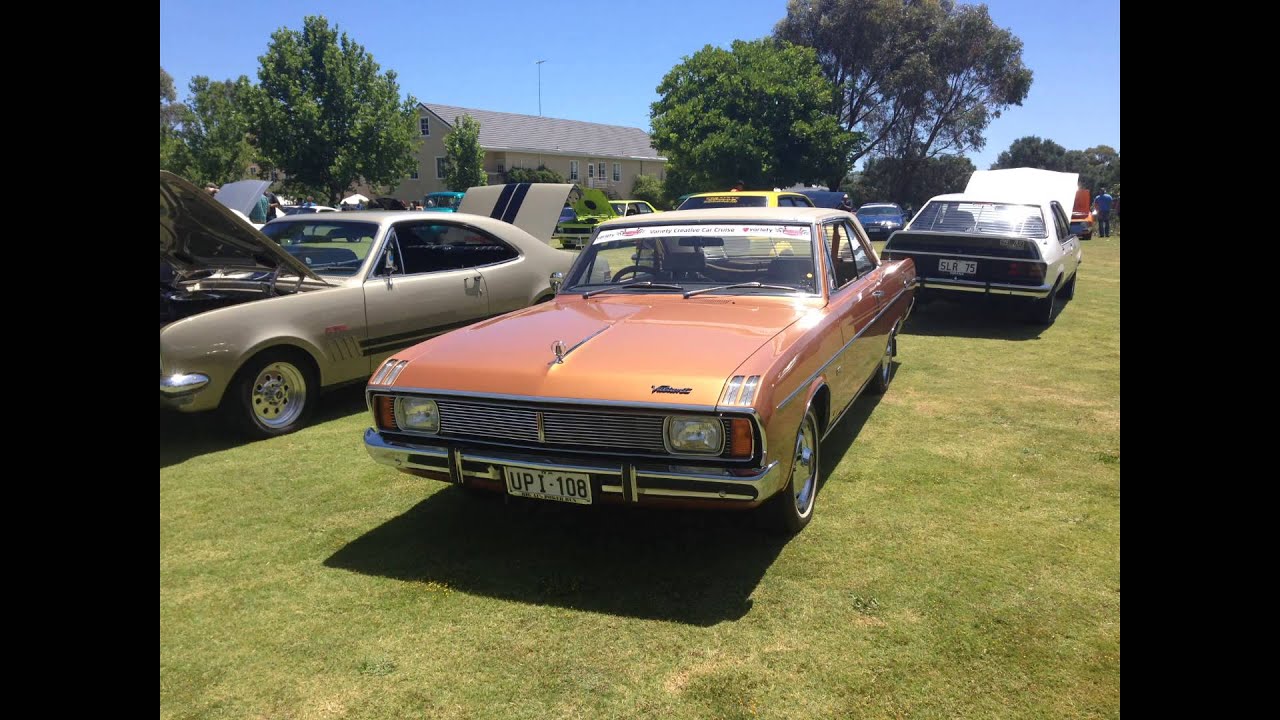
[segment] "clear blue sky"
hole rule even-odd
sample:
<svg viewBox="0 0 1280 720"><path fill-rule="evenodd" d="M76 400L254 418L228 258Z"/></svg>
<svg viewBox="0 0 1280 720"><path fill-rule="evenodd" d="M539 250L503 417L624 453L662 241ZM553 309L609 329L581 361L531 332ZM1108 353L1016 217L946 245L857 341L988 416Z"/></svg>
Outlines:
<svg viewBox="0 0 1280 720"><path fill-rule="evenodd" d="M403 93L423 101L504 112L538 114L538 59L546 59L541 69L542 115L649 129L649 105L658 99L655 89L669 69L707 44L726 47L735 39L751 40L767 35L786 12L786 0L612 0L608 2L545 0L438 1L378 0L346 2L276 0L160 0L160 63L174 78L181 99L186 97L189 78L202 74L218 80L247 75L256 83L258 62L276 28L300 29L304 15L322 14L366 48L384 69L395 69ZM996 24L1010 30L1024 42L1023 60L1034 72L1033 86L1023 106L1011 108L987 128L985 149L967 154L981 170L1015 139L1028 134L1051 139L1071 150L1106 144L1120 150L1120 0L997 0L986 3Z"/></svg>

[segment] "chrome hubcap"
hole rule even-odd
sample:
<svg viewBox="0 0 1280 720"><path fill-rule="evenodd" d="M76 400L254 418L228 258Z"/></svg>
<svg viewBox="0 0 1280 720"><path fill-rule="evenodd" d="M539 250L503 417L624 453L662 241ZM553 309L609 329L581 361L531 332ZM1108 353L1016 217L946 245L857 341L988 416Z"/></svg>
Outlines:
<svg viewBox="0 0 1280 720"><path fill-rule="evenodd" d="M257 421L264 426L272 428L282 428L294 422L302 412L306 398L306 385L302 374L296 366L286 362L277 362L269 365L260 372L254 383L250 400Z"/></svg>
<svg viewBox="0 0 1280 720"><path fill-rule="evenodd" d="M796 443L793 476L794 501L797 512L802 516L806 516L812 507L816 485L817 469L816 436L811 424L805 421L798 435Z"/></svg>

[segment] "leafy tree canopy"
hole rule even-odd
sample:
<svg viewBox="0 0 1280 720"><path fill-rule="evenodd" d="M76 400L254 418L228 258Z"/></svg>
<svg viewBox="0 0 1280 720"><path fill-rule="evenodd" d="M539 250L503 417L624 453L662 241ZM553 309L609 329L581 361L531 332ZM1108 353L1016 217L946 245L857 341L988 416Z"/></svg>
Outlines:
<svg viewBox="0 0 1280 720"><path fill-rule="evenodd" d="M1002 152L990 169L1003 169L1024 167L1067 172L1066 149L1054 141L1036 136L1026 136L1014 140L1009 149Z"/></svg>
<svg viewBox="0 0 1280 720"><path fill-rule="evenodd" d="M728 188L737 180L744 180L749 188L784 187L800 182L843 177L850 167L849 156L858 139L854 133L841 129L832 109L832 86L823 78L813 50L770 39L733 42L730 51L708 45L673 68L657 88L660 98L651 108L653 146L669 158L667 189L674 195L693 190Z"/></svg>
<svg viewBox="0 0 1280 720"><path fill-rule="evenodd" d="M274 32L266 53L260 57L259 79L262 92L255 99L256 141L268 160L288 175L290 187L321 189L335 205L345 191L361 180L372 186L394 186L415 168L418 139L418 102L411 96L401 101L395 71L383 71L366 50L322 16L307 16L300 32L284 27Z"/></svg>
<svg viewBox="0 0 1280 720"><path fill-rule="evenodd" d="M487 184L487 175L483 167L485 152L481 147L479 141L480 123L468 114L455 119L452 131L447 134L444 139L446 154L445 185L452 191L462 192L471 187Z"/></svg>
<svg viewBox="0 0 1280 720"><path fill-rule="evenodd" d="M257 91L245 75L235 80L211 81L205 76L195 76L189 83L188 113L177 135L184 148L184 177L198 184L210 183L218 185L245 178L248 167L256 161L258 154L252 142L251 108L253 94Z"/></svg>

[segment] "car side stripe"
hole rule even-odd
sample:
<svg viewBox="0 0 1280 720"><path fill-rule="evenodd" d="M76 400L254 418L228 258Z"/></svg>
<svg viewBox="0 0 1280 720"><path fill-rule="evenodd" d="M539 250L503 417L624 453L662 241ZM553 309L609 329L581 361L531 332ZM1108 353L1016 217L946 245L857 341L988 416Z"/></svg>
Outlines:
<svg viewBox="0 0 1280 720"><path fill-rule="evenodd" d="M515 185L507 184L502 190L491 212L491 218L500 220L504 213L512 195L515 189Z"/></svg>
<svg viewBox="0 0 1280 720"><path fill-rule="evenodd" d="M513 224L531 186L531 183L520 183L517 188L506 211L503 215L501 219L505 222Z"/></svg>
<svg viewBox="0 0 1280 720"><path fill-rule="evenodd" d="M478 318L389 335L364 340L360 341L361 354L367 356L393 349L397 349L410 346L428 338L437 335L456 329L480 322L494 316L487 316L482 318Z"/></svg>

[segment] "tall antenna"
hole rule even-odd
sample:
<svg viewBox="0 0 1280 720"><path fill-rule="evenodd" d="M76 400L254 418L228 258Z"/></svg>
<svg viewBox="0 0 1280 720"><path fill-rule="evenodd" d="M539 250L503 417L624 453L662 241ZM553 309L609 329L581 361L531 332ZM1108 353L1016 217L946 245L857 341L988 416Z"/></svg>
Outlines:
<svg viewBox="0 0 1280 720"><path fill-rule="evenodd" d="M535 63L538 67L538 102L539 116L542 116L541 99L541 65L547 60L539 60Z"/></svg>

